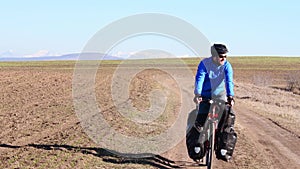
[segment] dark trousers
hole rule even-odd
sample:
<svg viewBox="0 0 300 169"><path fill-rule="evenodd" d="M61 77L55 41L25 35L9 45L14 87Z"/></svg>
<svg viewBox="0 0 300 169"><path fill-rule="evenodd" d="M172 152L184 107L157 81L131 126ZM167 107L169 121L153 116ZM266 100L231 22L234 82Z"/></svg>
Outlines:
<svg viewBox="0 0 300 169"><path fill-rule="evenodd" d="M204 126L207 119L208 113L211 112L212 107L210 103L206 102L201 102L199 106L199 110L197 115L196 120L197 125ZM224 119L224 116L222 119L223 114L227 113L226 112L226 108L225 104L221 104L223 105L218 105L216 108L216 113L219 113L218 117L219 119L219 123L220 121L219 125Z"/></svg>

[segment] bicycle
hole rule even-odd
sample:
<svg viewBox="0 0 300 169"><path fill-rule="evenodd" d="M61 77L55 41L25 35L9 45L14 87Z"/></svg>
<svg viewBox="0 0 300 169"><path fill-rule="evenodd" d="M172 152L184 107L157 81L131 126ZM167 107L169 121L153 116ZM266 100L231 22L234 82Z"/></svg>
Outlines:
<svg viewBox="0 0 300 169"><path fill-rule="evenodd" d="M220 111L218 113L216 109L223 110L222 108L219 108L223 105L229 105L228 103L222 100L210 99L208 100L204 100L204 102L208 102L210 105L210 110L207 117L207 121L204 127L206 129L202 132L206 134L207 138L208 139L204 142L205 156L205 166L207 166L207 169L211 169L213 166L213 162L216 157L215 151L217 150L217 142L216 133L218 129ZM226 150L221 150L221 154L223 155L226 154ZM197 105L197 108L199 108L199 105ZM222 116L222 115L220 116L221 118Z"/></svg>

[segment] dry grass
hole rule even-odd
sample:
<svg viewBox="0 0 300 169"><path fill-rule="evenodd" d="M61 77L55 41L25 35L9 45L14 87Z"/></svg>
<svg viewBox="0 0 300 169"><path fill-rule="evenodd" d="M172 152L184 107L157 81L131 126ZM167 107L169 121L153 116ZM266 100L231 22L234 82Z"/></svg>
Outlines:
<svg viewBox="0 0 300 169"><path fill-rule="evenodd" d="M164 166L153 159L131 159L116 156L93 142L83 130L75 114L72 99L72 77L75 62L18 62L8 63L0 63L0 74L2 78L0 82L0 99L2 103L0 107L0 116L1 126L0 137L0 168L158 168ZM299 122L300 96L287 91L272 88L272 87L286 85L286 75L300 70L300 58L283 58L247 57L245 58L229 58L235 70L237 104L242 103L250 107L258 114L267 118L299 136ZM137 125L123 118L117 119L122 116L113 108L112 98L104 97L110 95L110 84L106 82L111 80L112 71L119 62L111 62L107 61L103 74L97 76L97 101L105 108L108 121L112 122L119 131L136 136L141 136L146 133L151 134L156 134L163 131L171 125L177 112L179 104L178 95L178 90L173 79L162 72L156 71L139 73L133 80L130 87L132 102L138 110L144 110L149 108L149 95L153 89L164 91L168 100L165 114L149 126ZM254 150L255 143L244 133L244 129L237 126L239 138L237 154L241 163L235 165L241 168L260 168L269 163L257 161L257 157L246 154L260 155ZM188 64L194 73L199 59L183 59ZM151 61L151 64L168 64L170 60ZM169 67L181 68L176 66L176 61ZM245 145L249 153L243 153ZM171 83L173 87L171 91L169 86Z"/></svg>

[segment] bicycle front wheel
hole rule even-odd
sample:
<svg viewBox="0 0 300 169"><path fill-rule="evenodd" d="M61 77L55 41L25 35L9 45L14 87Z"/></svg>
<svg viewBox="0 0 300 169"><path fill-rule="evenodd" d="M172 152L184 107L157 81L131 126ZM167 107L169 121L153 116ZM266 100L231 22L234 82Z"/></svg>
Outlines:
<svg viewBox="0 0 300 169"><path fill-rule="evenodd" d="M207 169L212 169L213 165L213 162L215 157L214 153L215 141L215 127L212 122L212 124L210 124L209 130L208 141L209 145L206 153L206 161Z"/></svg>

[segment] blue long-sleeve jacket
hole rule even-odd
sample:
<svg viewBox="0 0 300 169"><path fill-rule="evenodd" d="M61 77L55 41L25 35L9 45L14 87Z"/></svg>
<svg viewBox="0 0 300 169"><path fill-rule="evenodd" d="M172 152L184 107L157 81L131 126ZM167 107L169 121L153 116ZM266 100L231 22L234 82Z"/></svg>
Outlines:
<svg viewBox="0 0 300 169"><path fill-rule="evenodd" d="M213 61L212 57L211 57L203 59L200 63L199 63L197 72L195 78L195 85L194 94L201 95L202 97L209 98L215 98L226 99L226 96L234 96L234 92L233 87L234 89L233 78L233 70L231 64L227 61L225 61L224 65L219 66L213 63Z"/></svg>

